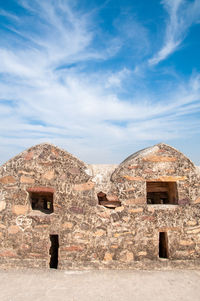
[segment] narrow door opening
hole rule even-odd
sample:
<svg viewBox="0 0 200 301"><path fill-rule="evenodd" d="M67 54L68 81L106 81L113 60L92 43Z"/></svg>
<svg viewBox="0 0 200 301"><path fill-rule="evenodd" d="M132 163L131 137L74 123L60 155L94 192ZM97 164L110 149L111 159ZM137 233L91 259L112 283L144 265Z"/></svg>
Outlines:
<svg viewBox="0 0 200 301"><path fill-rule="evenodd" d="M167 258L169 257L168 250L168 244L167 233L165 232L159 232L159 257L162 258Z"/></svg>
<svg viewBox="0 0 200 301"><path fill-rule="evenodd" d="M58 254L59 242L58 235L50 235L51 246L49 251L50 257L51 255L50 260L50 265L49 263L50 268L52 268L57 269L58 265Z"/></svg>

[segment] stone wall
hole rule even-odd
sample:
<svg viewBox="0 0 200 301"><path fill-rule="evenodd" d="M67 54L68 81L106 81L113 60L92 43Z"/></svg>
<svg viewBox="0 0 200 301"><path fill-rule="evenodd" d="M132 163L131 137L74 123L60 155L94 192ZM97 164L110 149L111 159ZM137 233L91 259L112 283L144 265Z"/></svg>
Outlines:
<svg viewBox="0 0 200 301"><path fill-rule="evenodd" d="M79 268L140 268L168 266L192 266L200 262L200 227L199 223L200 207L200 178L193 163L183 155L174 149L164 144L160 144L132 155L118 166L93 165L88 166L70 154L49 144L43 144L31 148L7 162L0 169L0 266L5 268L16 267L49 268L51 243L49 235L58 235L59 242L58 257L58 268L62 269ZM178 205L148 205L146 198L146 181L177 182L178 200ZM53 192L53 201L54 213L48 214L32 209L29 191ZM103 191L111 198L116 198L121 201L122 205L112 210L99 205L97 195L98 191ZM169 259L159 259L159 232L167 232Z"/></svg>

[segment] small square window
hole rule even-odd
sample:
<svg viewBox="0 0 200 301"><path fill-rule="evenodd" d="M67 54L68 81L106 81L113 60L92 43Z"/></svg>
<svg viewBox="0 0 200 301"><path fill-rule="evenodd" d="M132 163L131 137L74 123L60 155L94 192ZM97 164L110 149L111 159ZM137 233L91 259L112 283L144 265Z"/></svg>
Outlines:
<svg viewBox="0 0 200 301"><path fill-rule="evenodd" d="M147 204L176 204L178 203L178 199L177 186L176 182L147 182L146 184L147 200Z"/></svg>
<svg viewBox="0 0 200 301"><path fill-rule="evenodd" d="M30 199L32 208L34 210L38 210L44 213L48 214L53 213L53 193L49 192L29 192Z"/></svg>

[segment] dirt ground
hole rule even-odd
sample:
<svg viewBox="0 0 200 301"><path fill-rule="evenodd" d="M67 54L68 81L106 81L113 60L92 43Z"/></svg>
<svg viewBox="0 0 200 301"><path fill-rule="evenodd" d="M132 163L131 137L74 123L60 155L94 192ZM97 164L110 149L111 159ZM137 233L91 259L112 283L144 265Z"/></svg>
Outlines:
<svg viewBox="0 0 200 301"><path fill-rule="evenodd" d="M178 301L200 301L200 271L194 270L157 271L119 271L115 270L111 271L61 271L57 270L41 271L26 270L24 271L4 271L0 270L0 301L7 301L68 301L122 301L130 300L139 301L155 301L159 300Z"/></svg>

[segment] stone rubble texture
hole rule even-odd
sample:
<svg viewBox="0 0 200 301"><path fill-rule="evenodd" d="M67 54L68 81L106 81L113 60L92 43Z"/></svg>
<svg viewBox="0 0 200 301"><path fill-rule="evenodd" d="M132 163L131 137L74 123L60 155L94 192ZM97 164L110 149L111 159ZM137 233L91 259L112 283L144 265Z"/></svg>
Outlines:
<svg viewBox="0 0 200 301"><path fill-rule="evenodd" d="M195 267L200 266L200 172L188 158L174 148L162 143L135 153L129 157L119 165L87 165L67 152L52 145L44 143L33 147L21 153L0 167L0 267L7 268L49 268L50 257L49 253L50 245L50 235L59 235L58 269L106 269L115 268L120 269L176 267ZM148 205L146 199L146 181L177 182L178 200L178 205ZM50 215L37 210L32 210L29 193L31 191L41 191L54 191L54 212ZM101 191L105 192L109 198L121 200L121 206L113 210L98 205L97 193ZM159 232L167 232L168 237L169 259L159 259Z"/></svg>

